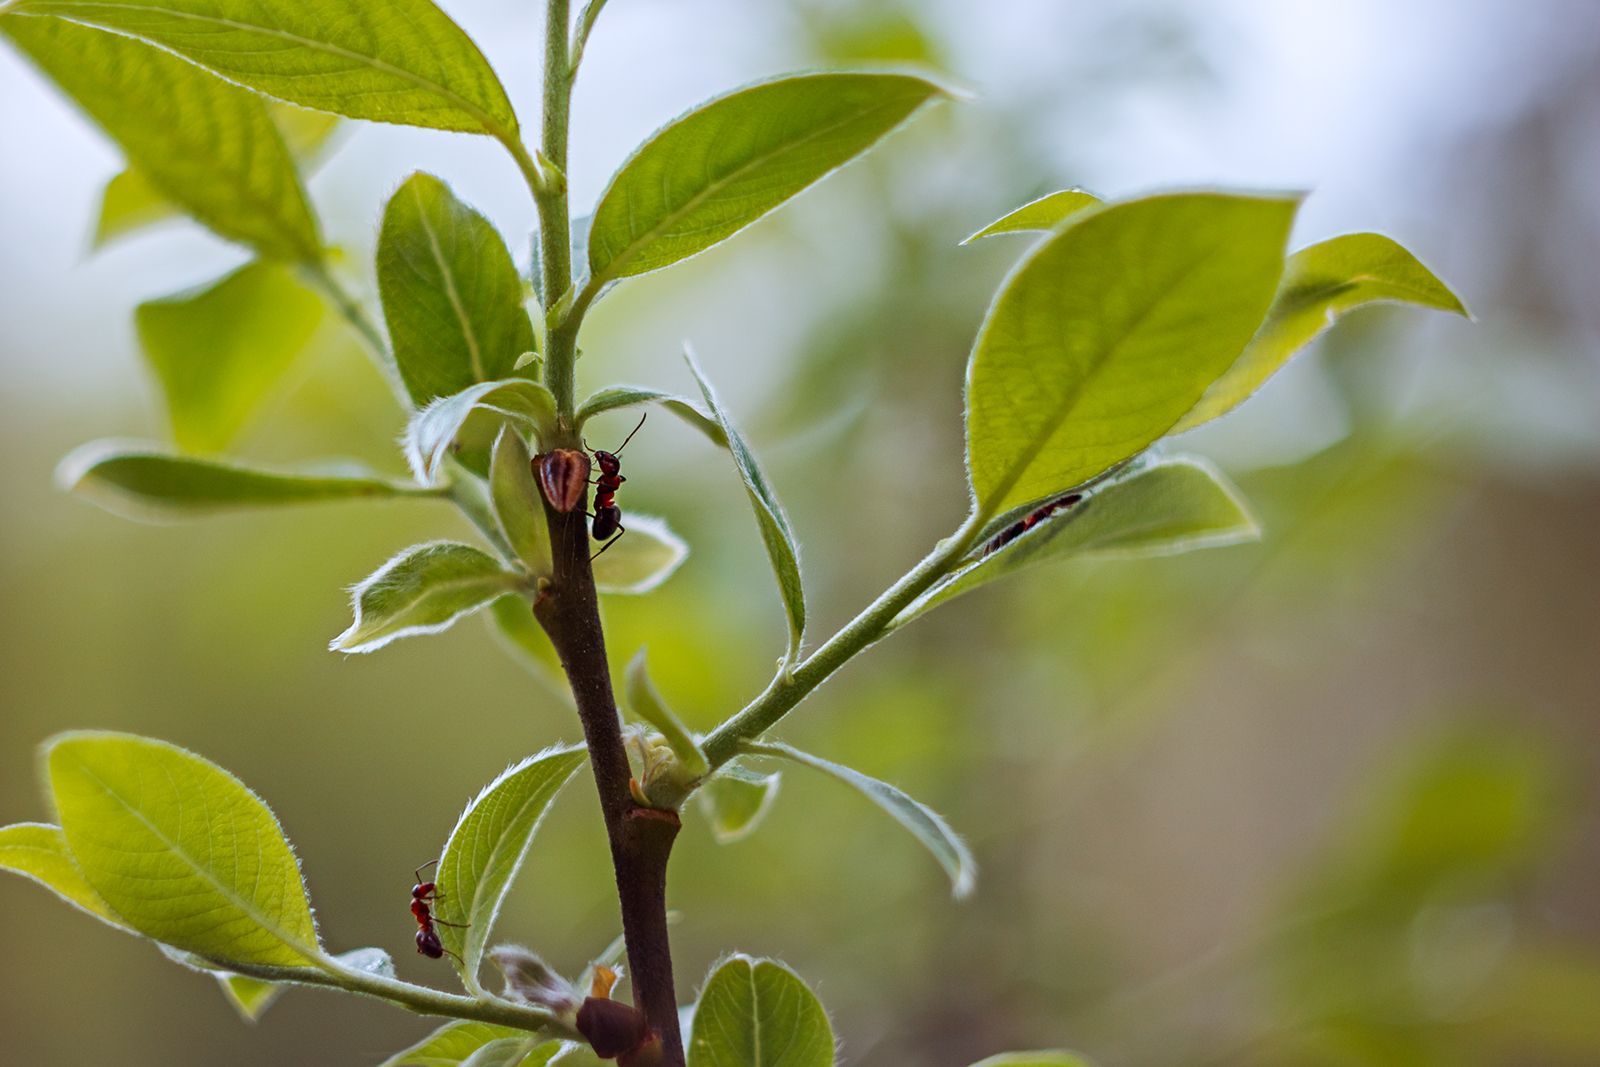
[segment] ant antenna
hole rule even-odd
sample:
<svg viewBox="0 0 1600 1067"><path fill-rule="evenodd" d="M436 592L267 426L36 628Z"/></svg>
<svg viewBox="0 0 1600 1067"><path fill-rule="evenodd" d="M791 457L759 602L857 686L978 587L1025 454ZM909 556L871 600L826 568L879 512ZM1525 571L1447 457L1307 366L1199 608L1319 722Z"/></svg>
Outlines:
<svg viewBox="0 0 1600 1067"><path fill-rule="evenodd" d="M421 871L431 866L435 866L440 862L436 858L435 860L431 860L417 868L415 872L415 877L420 885L422 881L421 876Z"/></svg>
<svg viewBox="0 0 1600 1067"><path fill-rule="evenodd" d="M634 429L612 455L618 454L625 448L627 444L642 426L649 412L645 412Z"/></svg>

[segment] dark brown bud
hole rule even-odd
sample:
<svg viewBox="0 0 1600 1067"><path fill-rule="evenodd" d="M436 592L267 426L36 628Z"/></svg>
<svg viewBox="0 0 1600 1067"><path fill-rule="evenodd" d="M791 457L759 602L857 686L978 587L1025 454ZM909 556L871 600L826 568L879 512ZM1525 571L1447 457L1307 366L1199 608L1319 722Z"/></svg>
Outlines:
<svg viewBox="0 0 1600 1067"><path fill-rule="evenodd" d="M600 1059L610 1059L631 1051L650 1040L654 1036L643 1013L629 1005L603 998L588 997L576 1015L576 1027L589 1042L595 1053Z"/></svg>
<svg viewBox="0 0 1600 1067"><path fill-rule="evenodd" d="M573 511L587 489L591 467L588 455L584 451L555 449L536 458L537 476L545 497L556 510L564 513Z"/></svg>

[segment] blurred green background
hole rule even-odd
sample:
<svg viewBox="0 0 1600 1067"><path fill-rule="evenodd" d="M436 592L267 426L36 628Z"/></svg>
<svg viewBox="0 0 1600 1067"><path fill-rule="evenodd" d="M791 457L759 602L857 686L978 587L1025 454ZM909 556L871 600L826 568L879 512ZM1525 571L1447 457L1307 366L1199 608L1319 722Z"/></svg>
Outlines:
<svg viewBox="0 0 1600 1067"><path fill-rule="evenodd" d="M905 787L969 837L982 865L978 895L958 906L932 859L863 799L795 767L757 835L719 847L691 808L671 872L680 993L687 1000L712 961L731 949L783 958L811 982L832 1012L844 1063L957 1067L1006 1048L1077 1047L1108 1066L1600 1064L1600 193L1600 9L1583 1L1278 4L1268 0L744 5L727 0L612 0L591 45L575 103L574 203L588 203L634 141L703 95L782 69L861 60L925 61L979 90L978 102L939 110L747 234L675 271L623 286L593 313L580 372L589 388L622 379L690 391L676 351L690 337L761 452L801 538L816 635L830 633L960 521L962 364L989 295L1026 239L956 242L1009 207L1074 183L1109 196L1178 185L1312 187L1295 246L1361 228L1396 236L1465 297L1478 324L1379 310L1353 316L1230 419L1170 444L1217 458L1247 492L1267 530L1262 543L1152 561L1069 564L981 591L907 628L851 666L781 727L781 737ZM347 622L346 588L411 541L466 533L443 505L341 505L158 527L132 525L56 492L49 473L61 454L94 436L165 436L161 405L132 339L132 304L213 278L241 257L183 224L86 253L98 188L120 167L116 154L11 53L0 54L0 606L0 822L44 819L31 753L54 730L102 726L174 740L226 766L271 802L297 847L329 947L385 946L406 978L450 985L449 968L411 952L410 870L437 852L464 802L509 762L580 731L560 702L495 646L478 620L351 659L324 650ZM1 878L0 1061L22 1064L374 1064L430 1027L376 1002L292 990L253 1028L240 1023L213 985L16 878ZM628 451L623 507L667 516L695 553L655 595L605 602L614 663L646 644L659 688L693 727L708 728L759 690L783 644L776 592L732 465L690 430L657 416ZM354 126L311 188L333 236L364 259L383 196L415 166L437 171L500 224L525 262L531 209L494 146L422 131ZM397 473L399 416L363 355L331 328L318 335L238 451L272 461L350 454ZM619 930L602 826L581 776L542 830L500 930L574 973ZM533 4L460 0L443 5L486 47L524 111L538 94ZM632 424L623 413L588 431L603 448Z"/></svg>

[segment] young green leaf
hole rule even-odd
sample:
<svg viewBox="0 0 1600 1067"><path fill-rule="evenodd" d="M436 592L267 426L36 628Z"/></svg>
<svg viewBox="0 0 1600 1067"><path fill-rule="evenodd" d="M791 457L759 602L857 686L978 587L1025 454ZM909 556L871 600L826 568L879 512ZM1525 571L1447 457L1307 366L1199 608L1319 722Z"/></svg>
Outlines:
<svg viewBox="0 0 1600 1067"><path fill-rule="evenodd" d="M439 490L400 484L357 464L347 463L297 471L245 467L228 460L176 456L158 443L106 438L80 446L58 463L54 479L60 488L77 493L113 513L136 521L165 522L233 509L361 498L429 497L439 495Z"/></svg>
<svg viewBox="0 0 1600 1067"><path fill-rule="evenodd" d="M1012 211L963 240L962 246L994 234L1052 230L1077 212L1100 203L1101 199L1078 188L1049 194Z"/></svg>
<svg viewBox="0 0 1600 1067"><path fill-rule="evenodd" d="M456 965L469 991L483 995L476 976L499 909L529 849L532 839L555 797L588 757L585 746L548 749L509 768L479 794L467 807L447 841L435 875L442 901L437 917L460 926L439 926L441 944L461 958Z"/></svg>
<svg viewBox="0 0 1600 1067"><path fill-rule="evenodd" d="M1251 395L1297 352L1346 312L1373 302L1407 303L1471 317L1462 302L1407 250L1388 238L1374 233L1347 234L1306 248L1289 257L1275 297L1263 323L1241 355L1223 375L1214 381L1191 411L1173 427L1173 433L1191 429L1227 413Z"/></svg>
<svg viewBox="0 0 1600 1067"><path fill-rule="evenodd" d="M1038 1051L1004 1053L989 1057L975 1063L970 1067L1092 1067L1091 1062L1076 1054L1063 1050L1042 1050Z"/></svg>
<svg viewBox="0 0 1600 1067"><path fill-rule="evenodd" d="M628 702L634 713L659 730L686 772L697 778L709 772L709 764L691 732L661 698L648 674L646 649L641 647L626 668L625 685Z"/></svg>
<svg viewBox="0 0 1600 1067"><path fill-rule="evenodd" d="M419 407L439 397L453 395L476 383L511 377L519 356L535 347L532 324L523 305L523 285L502 237L485 217L456 198L442 180L417 171L392 195L385 209L376 255L377 278L395 359L408 390Z"/></svg>
<svg viewBox="0 0 1600 1067"><path fill-rule="evenodd" d="M800 978L776 961L736 955L719 964L708 979L698 1000L687 1058L687 1067L833 1067L835 1052L833 1032L823 1006Z"/></svg>
<svg viewBox="0 0 1600 1067"><path fill-rule="evenodd" d="M205 289L141 304L135 315L143 351L163 386L175 439L180 448L194 452L217 452L225 449L303 349L322 320L325 306L319 296L301 286L281 265L259 261L240 268Z"/></svg>
<svg viewBox="0 0 1600 1067"><path fill-rule="evenodd" d="M625 512L624 517L625 533L617 535L608 544L612 545L594 560L592 568L596 587L600 592L621 595L641 595L651 591L667 580L689 555L689 546L672 531L663 519L635 512Z"/></svg>
<svg viewBox="0 0 1600 1067"><path fill-rule="evenodd" d="M415 1044L384 1061L379 1067L456 1067L478 1050L491 1042L508 1038L526 1037L525 1032L513 1028L472 1021L451 1021Z"/></svg>
<svg viewBox="0 0 1600 1067"><path fill-rule="evenodd" d="M459 437L475 438L475 434L462 434L470 416L480 410L500 417L485 424L484 429L493 428L481 445L474 439L461 441L462 446L491 447L499 432L499 418L511 419L540 438L547 434L555 419L555 401L548 389L538 383L518 378L508 380L483 382L470 386L451 396L441 397L413 415L402 438L403 451L416 478L426 484L434 484L445 456Z"/></svg>
<svg viewBox="0 0 1600 1067"><path fill-rule="evenodd" d="M1085 211L1029 254L1004 283L979 334L968 369L968 465L978 510L986 518L1017 505L1056 496L1140 451L1170 430L1242 351L1267 310L1283 266L1283 247L1299 201L1295 198L1196 193L1155 196Z"/></svg>
<svg viewBox="0 0 1600 1067"><path fill-rule="evenodd" d="M111 909L86 880L68 847L64 833L59 826L35 823L20 823L0 828L0 870L8 870L37 882L50 889L70 904L117 928L134 932Z"/></svg>
<svg viewBox="0 0 1600 1067"><path fill-rule="evenodd" d="M400 637L441 632L458 620L521 585L521 579L492 557L471 546L451 541L437 541L411 546L397 555L352 589L354 620L349 628L330 643L330 650L352 653L371 652Z"/></svg>
<svg viewBox="0 0 1600 1067"><path fill-rule="evenodd" d="M718 843L729 844L749 836L759 825L777 797L782 772L762 775L728 764L698 789L698 801L701 811Z"/></svg>
<svg viewBox="0 0 1600 1067"><path fill-rule="evenodd" d="M137 168L131 166L108 181L103 194L92 249L97 250L113 240L185 214L184 210L163 195ZM320 163L341 120L335 116L268 100L267 108L302 176L309 177Z"/></svg>
<svg viewBox="0 0 1600 1067"><path fill-rule="evenodd" d="M550 543L542 496L532 473L531 457L520 433L510 426L504 426L496 443L490 468L489 483L496 517L507 542L534 576L547 576L553 573Z"/></svg>
<svg viewBox="0 0 1600 1067"><path fill-rule="evenodd" d="M490 1042L475 1051L461 1063L461 1067L517 1067L527 1061L530 1055L541 1043L537 1037L527 1034L516 1037L501 1038Z"/></svg>
<svg viewBox="0 0 1600 1067"><path fill-rule="evenodd" d="M916 837L934 856L945 870L952 883L952 896L959 900L967 897L974 890L977 870L975 860L966 844L939 815L894 787L851 768L834 763L780 742L746 742L742 749L750 754L787 759L826 773L853 787L875 803Z"/></svg>
<svg viewBox="0 0 1600 1067"><path fill-rule="evenodd" d="M226 998L245 1021L253 1023L258 1021L261 1016L282 993L285 985L234 974L218 975L219 983Z"/></svg>
<svg viewBox="0 0 1600 1067"><path fill-rule="evenodd" d="M96 250L118 238L164 221L185 216L183 210L166 197L138 169L130 167L109 180L102 194L101 206L91 247Z"/></svg>
<svg viewBox="0 0 1600 1067"><path fill-rule="evenodd" d="M876 143L942 90L929 81L902 74L825 73L786 77L741 89L703 105L654 133L616 173L597 206L588 240L589 286L666 267L726 239Z"/></svg>
<svg viewBox="0 0 1600 1067"><path fill-rule="evenodd" d="M472 40L430 0L123 0L115 5L91 0L22 0L14 10L57 15L147 40L242 85L301 106L353 118L499 136L514 135L519 126L498 78Z"/></svg>
<svg viewBox="0 0 1600 1067"><path fill-rule="evenodd" d="M806 614L798 555L798 546L785 513L749 446L720 404L712 387L699 367L692 351L686 345L685 358L701 389L707 405L722 427L737 468L744 483L777 580L788 618L790 638L784 662L784 670L798 660L805 629Z"/></svg>
<svg viewBox="0 0 1600 1067"><path fill-rule="evenodd" d="M17 5L0 15L0 28L126 151L129 162L155 190L223 237L250 245L267 258L312 263L322 256L317 224L288 151L262 100L252 93L221 80L168 53L127 37L56 18L30 17L36 8Z"/></svg>
<svg viewBox="0 0 1600 1067"><path fill-rule="evenodd" d="M69 848L90 886L130 927L165 944L218 962L293 969L315 966L322 955L298 866L279 825L264 803L226 771L183 749L155 740L110 732L74 732L56 735L43 747L52 795Z"/></svg>
<svg viewBox="0 0 1600 1067"><path fill-rule="evenodd" d="M1195 549L1235 544L1259 539L1261 529L1236 488L1207 461L1194 457L1178 457L1155 463L1111 483L1053 515L947 578L902 611L890 625L894 629L968 590L1035 564L1089 554L1128 557L1174 554Z"/></svg>
<svg viewBox="0 0 1600 1067"><path fill-rule="evenodd" d="M616 385L599 390L581 403L575 416L575 424L580 429L590 417L604 412L645 403L657 403L698 430L719 447L727 447L727 438L720 424L686 399L677 395L648 387L627 385Z"/></svg>

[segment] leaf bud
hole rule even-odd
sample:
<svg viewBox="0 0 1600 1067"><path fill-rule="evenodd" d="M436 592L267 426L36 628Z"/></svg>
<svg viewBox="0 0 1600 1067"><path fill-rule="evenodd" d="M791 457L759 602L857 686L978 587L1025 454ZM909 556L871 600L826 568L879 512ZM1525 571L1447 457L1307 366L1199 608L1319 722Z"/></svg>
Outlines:
<svg viewBox="0 0 1600 1067"><path fill-rule="evenodd" d="M580 1006L580 997L567 981L548 967L538 956L522 946L506 944L491 949L487 954L504 975L506 982L505 996L509 999L542 1006L561 1014L571 1013Z"/></svg>
<svg viewBox="0 0 1600 1067"><path fill-rule="evenodd" d="M582 451L556 448L535 458L537 478L545 497L556 510L564 513L573 511L588 487L591 465L588 455Z"/></svg>
<svg viewBox="0 0 1600 1067"><path fill-rule="evenodd" d="M590 997L585 999L576 1016L576 1027L589 1043L599 1058L610 1059L633 1051L650 1040L654 1036L643 1013L629 1004L602 998Z"/></svg>

